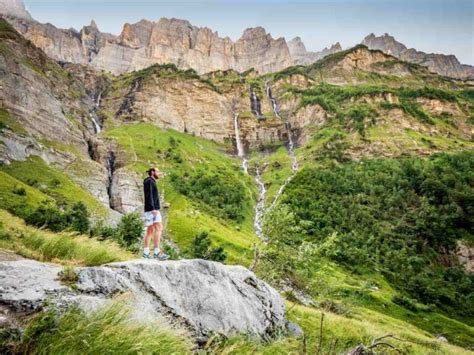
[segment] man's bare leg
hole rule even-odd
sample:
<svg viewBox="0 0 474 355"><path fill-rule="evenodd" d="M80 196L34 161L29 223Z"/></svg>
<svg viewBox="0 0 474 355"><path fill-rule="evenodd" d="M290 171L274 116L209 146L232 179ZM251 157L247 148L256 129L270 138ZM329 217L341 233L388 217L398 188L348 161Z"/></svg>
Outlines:
<svg viewBox="0 0 474 355"><path fill-rule="evenodd" d="M154 229L154 248L155 250L159 249L161 236L163 227L161 222L159 222L154 224L153 223Z"/></svg>
<svg viewBox="0 0 474 355"><path fill-rule="evenodd" d="M153 224L149 226L148 225L146 232L144 240L144 246L145 250L149 250L150 239L154 236L155 232L155 225Z"/></svg>

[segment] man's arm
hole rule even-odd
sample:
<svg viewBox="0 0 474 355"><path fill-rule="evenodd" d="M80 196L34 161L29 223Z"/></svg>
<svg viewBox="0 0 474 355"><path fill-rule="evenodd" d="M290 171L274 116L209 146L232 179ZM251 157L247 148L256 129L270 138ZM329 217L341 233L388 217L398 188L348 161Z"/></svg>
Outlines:
<svg viewBox="0 0 474 355"><path fill-rule="evenodd" d="M151 179L148 179L145 183L146 198L148 199L148 203L149 201L151 206L152 206L153 210L156 210L155 201L154 203L153 185Z"/></svg>

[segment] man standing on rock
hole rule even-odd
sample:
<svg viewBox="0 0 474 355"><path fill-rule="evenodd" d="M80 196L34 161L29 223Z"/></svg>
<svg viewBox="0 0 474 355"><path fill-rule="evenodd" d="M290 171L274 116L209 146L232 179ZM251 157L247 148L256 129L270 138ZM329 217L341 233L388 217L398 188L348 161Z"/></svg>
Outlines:
<svg viewBox="0 0 474 355"><path fill-rule="evenodd" d="M144 247L143 258L150 258L150 250L149 246L151 237L153 236L154 246L154 252L153 257L162 260L166 260L170 257L159 249L161 235L163 227L162 224L162 219L160 211L159 191L156 185L156 181L159 177L159 172L157 168L153 167L147 171L148 176L144 181L144 204L145 216L146 234L144 240Z"/></svg>

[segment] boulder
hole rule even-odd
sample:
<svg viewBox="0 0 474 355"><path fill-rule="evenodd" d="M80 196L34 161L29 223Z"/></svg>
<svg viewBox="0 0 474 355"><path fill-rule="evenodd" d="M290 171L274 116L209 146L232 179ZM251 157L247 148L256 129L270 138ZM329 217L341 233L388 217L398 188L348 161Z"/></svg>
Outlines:
<svg viewBox="0 0 474 355"><path fill-rule="evenodd" d="M190 330L199 341L205 340L212 332L228 336L239 333L254 335L266 338L274 332L285 328L286 323L284 302L276 290L257 278L252 272L241 266L229 266L214 262L197 259L159 262L152 260L137 260L125 262L113 263L97 267L77 268L78 280L74 288L62 284L59 279L60 266L29 260L5 261L0 263L0 304L17 313L27 313L41 310L47 304L65 308L75 304L87 312L109 302L116 294L127 293L132 294L132 310L133 316L144 321L159 319L166 319L171 324L181 324Z"/></svg>

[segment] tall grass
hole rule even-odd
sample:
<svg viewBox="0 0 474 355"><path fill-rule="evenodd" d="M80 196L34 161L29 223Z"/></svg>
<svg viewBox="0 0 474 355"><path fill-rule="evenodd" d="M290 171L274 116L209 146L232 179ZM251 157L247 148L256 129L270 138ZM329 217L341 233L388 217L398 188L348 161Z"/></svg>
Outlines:
<svg viewBox="0 0 474 355"><path fill-rule="evenodd" d="M142 323L132 319L130 315L130 308L116 302L104 308L87 315L78 309L72 309L59 316L55 311L50 311L40 314L33 319L24 332L20 342L11 344L11 348L17 353L53 354L179 354L191 354L192 342L184 331L171 328L163 323L153 322Z"/></svg>
<svg viewBox="0 0 474 355"><path fill-rule="evenodd" d="M134 255L122 249L116 244L112 242L99 241L85 236L68 233L54 233L24 225L23 221L3 210L0 210L0 247L11 250L25 257L41 261L50 261L76 265L93 266L116 261L120 261L132 259Z"/></svg>

